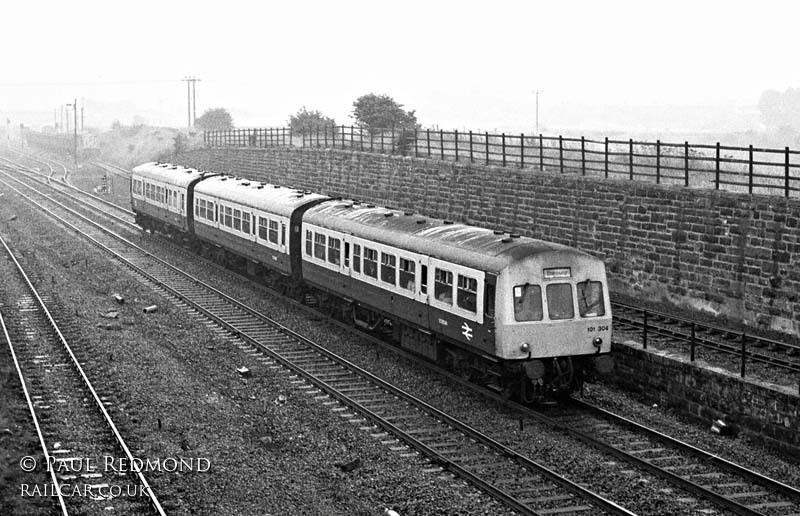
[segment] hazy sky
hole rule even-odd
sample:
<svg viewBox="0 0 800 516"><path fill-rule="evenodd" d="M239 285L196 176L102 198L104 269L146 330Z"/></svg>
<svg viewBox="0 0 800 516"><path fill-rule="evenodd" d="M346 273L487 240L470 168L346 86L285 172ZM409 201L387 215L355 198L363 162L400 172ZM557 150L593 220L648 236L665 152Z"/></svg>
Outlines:
<svg viewBox="0 0 800 516"><path fill-rule="evenodd" d="M28 111L49 112L76 97L87 102L87 126L92 122L91 104L102 103L103 114L128 123L137 112L151 123L179 126L186 123L186 75L196 76L198 117L207 107L226 107L240 126L282 125L303 104L349 125L353 101L363 93L386 93L417 113L420 123L447 128L532 129L535 116L534 90L541 90L540 117L545 128L567 112L586 109L595 125L613 120L620 105L720 105L736 109L755 105L762 90L800 87L800 2L763 0L758 2L688 1L653 2L604 0L588 1L396 1L208 2L148 1L126 2L77 0L29 2L10 0L2 5L0 79L0 116Z"/></svg>

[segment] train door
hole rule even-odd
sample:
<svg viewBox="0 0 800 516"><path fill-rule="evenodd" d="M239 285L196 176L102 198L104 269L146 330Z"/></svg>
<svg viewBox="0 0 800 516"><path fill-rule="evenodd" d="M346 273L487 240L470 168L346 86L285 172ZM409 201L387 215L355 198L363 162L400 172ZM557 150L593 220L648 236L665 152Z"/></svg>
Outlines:
<svg viewBox="0 0 800 516"><path fill-rule="evenodd" d="M279 250L281 253L288 254L287 247L287 231L288 219L284 220L281 220L280 225L279 245Z"/></svg>
<svg viewBox="0 0 800 516"><path fill-rule="evenodd" d="M342 254L341 267L340 271L344 276L349 277L351 272L352 248L352 237L348 234L344 234L342 240Z"/></svg>
<svg viewBox="0 0 800 516"><path fill-rule="evenodd" d="M248 239L254 244L256 243L257 223L257 215L252 211L248 213L250 217L249 224L249 230ZM255 247L252 248L255 249Z"/></svg>
<svg viewBox="0 0 800 516"><path fill-rule="evenodd" d="M420 256L417 261L417 265L418 269L417 274L417 286L415 294L415 299L419 302L428 305L429 293L431 290L431 275L429 269L429 257L425 256Z"/></svg>

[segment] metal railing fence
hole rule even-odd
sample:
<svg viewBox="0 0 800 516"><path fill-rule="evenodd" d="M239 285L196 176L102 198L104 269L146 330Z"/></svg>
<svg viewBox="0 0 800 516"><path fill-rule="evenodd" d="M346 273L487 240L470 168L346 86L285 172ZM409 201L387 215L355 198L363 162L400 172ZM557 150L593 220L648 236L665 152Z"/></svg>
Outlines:
<svg viewBox="0 0 800 516"><path fill-rule="evenodd" d="M263 147L278 146L317 147L419 157L506 167L533 168L560 173L575 173L586 176L634 180L738 192L800 197L800 151L783 148L738 147L732 146L651 141L575 138L552 136L424 129L368 130L353 126L325 126L309 132L293 133L290 127L237 129L204 133L204 144L209 147Z"/></svg>

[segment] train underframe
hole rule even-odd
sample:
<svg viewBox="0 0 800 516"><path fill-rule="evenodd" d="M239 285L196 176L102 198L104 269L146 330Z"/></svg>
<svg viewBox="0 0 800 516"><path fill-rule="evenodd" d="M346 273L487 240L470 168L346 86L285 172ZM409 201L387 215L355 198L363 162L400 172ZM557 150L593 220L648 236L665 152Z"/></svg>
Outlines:
<svg viewBox="0 0 800 516"><path fill-rule="evenodd" d="M585 381L595 375L609 372L609 355L569 356L527 360L505 360L471 349L408 323L396 317L294 279L216 245L193 238L173 227L151 218L137 216L137 221L143 228L164 234L192 249L200 255L230 269L243 274L300 302L312 305L336 319L350 324L437 364L464 379L483 385L507 398L524 403L536 403L561 398L580 389Z"/></svg>

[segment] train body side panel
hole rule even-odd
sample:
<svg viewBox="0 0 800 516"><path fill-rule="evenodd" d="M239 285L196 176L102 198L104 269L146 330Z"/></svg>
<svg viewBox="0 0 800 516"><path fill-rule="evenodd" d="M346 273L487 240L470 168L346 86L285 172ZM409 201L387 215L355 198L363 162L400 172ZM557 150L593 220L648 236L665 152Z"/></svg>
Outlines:
<svg viewBox="0 0 800 516"><path fill-rule="evenodd" d="M304 261L303 266L304 280L309 284L347 299L354 300L360 304L393 317L414 327L435 333L468 348L473 348L488 354L494 355L494 333L484 324L479 324L462 318L457 315L430 306L414 298L396 294L374 285L359 280L348 275L336 272L310 261Z"/></svg>
<svg viewBox="0 0 800 516"><path fill-rule="evenodd" d="M244 258L261 264L268 268L276 270L281 273L287 275L291 274L291 266L289 254L267 247L237 234L230 233L195 220L194 227L195 237L199 239L221 247Z"/></svg>

